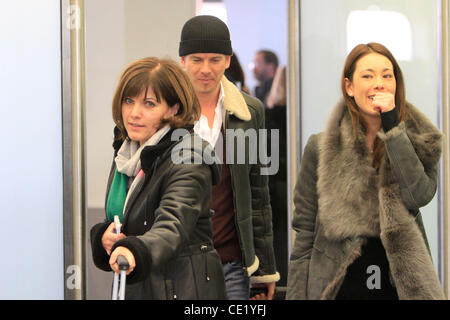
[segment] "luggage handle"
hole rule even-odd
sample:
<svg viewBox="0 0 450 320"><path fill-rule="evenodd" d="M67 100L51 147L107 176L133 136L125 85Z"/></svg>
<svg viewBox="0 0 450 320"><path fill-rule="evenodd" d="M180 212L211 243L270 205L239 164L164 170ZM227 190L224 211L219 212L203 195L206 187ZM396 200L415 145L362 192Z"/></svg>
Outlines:
<svg viewBox="0 0 450 320"><path fill-rule="evenodd" d="M127 260L123 255L119 255L117 259L118 266L120 271L128 271L129 267L129 264Z"/></svg>
<svg viewBox="0 0 450 320"><path fill-rule="evenodd" d="M124 300L125 298L126 273L129 268L129 264L127 260L124 256L120 255L119 255L117 259L118 266L120 271L120 289L119 286L119 274L114 272L113 290L112 295L112 300Z"/></svg>

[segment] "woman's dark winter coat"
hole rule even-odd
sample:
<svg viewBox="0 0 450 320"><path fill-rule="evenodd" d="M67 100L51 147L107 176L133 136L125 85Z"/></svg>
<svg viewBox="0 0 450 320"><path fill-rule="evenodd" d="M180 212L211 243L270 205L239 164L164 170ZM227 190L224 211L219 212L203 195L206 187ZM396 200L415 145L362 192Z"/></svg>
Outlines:
<svg viewBox="0 0 450 320"><path fill-rule="evenodd" d="M355 142L350 116L344 103L340 102L333 110L325 131L310 138L305 149L294 195L295 211L292 227L297 231L289 267L287 299L334 299L344 281L348 267L361 255L361 249L369 237L379 237L386 252L392 279L400 299L445 299L430 254L419 208L426 205L434 197L437 183L437 169L441 153L441 132L417 109L408 103L406 119L386 133L381 129L377 135L385 143L385 152L378 174L372 166L372 158L366 145L364 133L359 128Z"/></svg>
<svg viewBox="0 0 450 320"><path fill-rule="evenodd" d="M211 186L219 181L220 167L212 161L214 156L209 145L194 134L187 134L172 141L172 130L156 145L145 147L141 154L141 165L146 177L136 187L129 199L125 211L122 232L128 237L115 243L111 252L118 246L124 246L131 250L136 260L136 268L127 278L126 299L226 299L224 278L220 259L212 244L211 204ZM110 222L106 221L91 228L91 240L94 264L104 271L111 271L108 255L102 246L101 239ZM116 166L113 164L108 185L108 194ZM116 141L114 145L116 153L122 143Z"/></svg>

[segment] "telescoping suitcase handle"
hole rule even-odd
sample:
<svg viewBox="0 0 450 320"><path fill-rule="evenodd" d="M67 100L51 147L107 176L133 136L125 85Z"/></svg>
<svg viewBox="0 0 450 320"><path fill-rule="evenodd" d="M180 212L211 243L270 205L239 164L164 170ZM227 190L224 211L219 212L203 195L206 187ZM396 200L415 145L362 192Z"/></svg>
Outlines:
<svg viewBox="0 0 450 320"><path fill-rule="evenodd" d="M113 291L112 296L112 300L124 300L125 298L126 273L127 272L129 268L129 264L127 260L124 256L120 255L119 255L117 259L118 266L120 271L120 289L119 286L119 274L114 272Z"/></svg>

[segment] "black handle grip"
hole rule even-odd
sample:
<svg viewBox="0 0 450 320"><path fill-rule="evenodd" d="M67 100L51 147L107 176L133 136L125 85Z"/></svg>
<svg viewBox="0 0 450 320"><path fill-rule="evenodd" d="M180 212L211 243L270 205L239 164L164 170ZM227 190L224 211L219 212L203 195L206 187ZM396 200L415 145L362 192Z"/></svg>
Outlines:
<svg viewBox="0 0 450 320"><path fill-rule="evenodd" d="M117 259L117 263L118 263L119 270L123 271L127 271L129 268L129 264L127 260L123 255L119 255Z"/></svg>

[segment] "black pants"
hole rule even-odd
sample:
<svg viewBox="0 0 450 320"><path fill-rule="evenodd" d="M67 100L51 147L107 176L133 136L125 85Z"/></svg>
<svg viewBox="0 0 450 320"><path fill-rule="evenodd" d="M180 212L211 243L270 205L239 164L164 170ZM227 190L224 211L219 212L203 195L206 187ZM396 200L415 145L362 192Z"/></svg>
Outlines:
<svg viewBox="0 0 450 320"><path fill-rule="evenodd" d="M362 247L362 255L349 266L343 283L336 297L336 300L398 300L398 295L396 289L391 282L389 275L389 264L387 259L385 250L381 242L380 238L368 238L367 244Z"/></svg>

